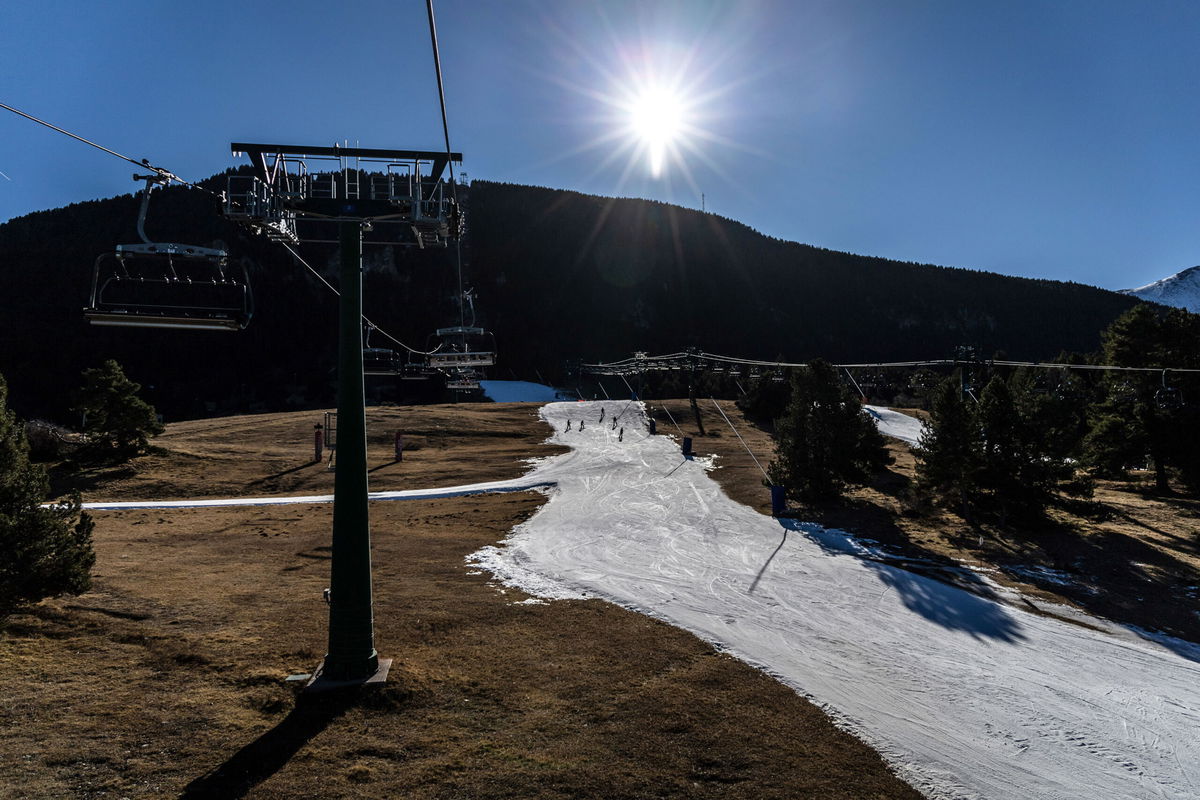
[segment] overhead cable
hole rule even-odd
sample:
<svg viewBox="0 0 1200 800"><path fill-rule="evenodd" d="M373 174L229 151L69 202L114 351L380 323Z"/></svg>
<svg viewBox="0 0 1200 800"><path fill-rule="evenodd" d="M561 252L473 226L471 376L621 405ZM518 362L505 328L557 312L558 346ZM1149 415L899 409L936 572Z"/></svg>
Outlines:
<svg viewBox="0 0 1200 800"><path fill-rule="evenodd" d="M449 131L442 72L433 4L433 0L426 0L428 21L430 32L440 110L450 179L451 195L454 204L455 214L459 213L457 190ZM456 258L458 286L458 301L460 308L460 328L465 328L465 313L463 291L461 238L455 230Z"/></svg>
<svg viewBox="0 0 1200 800"><path fill-rule="evenodd" d="M430 351L422 351L409 346L390 334L364 315L360 315L362 320L385 337L398 345L410 353L418 355L430 355L437 352L441 349L441 345ZM307 269L336 296L340 296L340 291L304 259L300 255L288 242L280 242L292 255L297 261Z"/></svg>
<svg viewBox="0 0 1200 800"><path fill-rule="evenodd" d="M52 124L6 104L0 102L0 107L100 150L141 168L150 170L168 182L174 181L186 186L206 192L215 196L220 196L203 187L183 179L166 169L150 164L148 159L137 160Z"/></svg>

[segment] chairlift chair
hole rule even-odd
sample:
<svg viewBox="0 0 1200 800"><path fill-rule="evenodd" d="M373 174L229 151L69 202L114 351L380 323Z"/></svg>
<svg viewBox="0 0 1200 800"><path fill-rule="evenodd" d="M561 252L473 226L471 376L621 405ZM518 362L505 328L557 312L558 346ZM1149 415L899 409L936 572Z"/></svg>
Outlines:
<svg viewBox="0 0 1200 800"><path fill-rule="evenodd" d="M460 369L448 374L446 380L446 388L454 390L477 390L481 388L480 379L480 375L475 369Z"/></svg>
<svg viewBox="0 0 1200 800"><path fill-rule="evenodd" d="M246 275L239 282L227 273L227 254L222 250L174 244L147 243L140 245L118 245L114 252L102 254L96 259L89 305L84 310L84 315L92 325L177 329L234 331L244 329L252 316L252 300Z"/></svg>
<svg viewBox="0 0 1200 800"><path fill-rule="evenodd" d="M438 329L430 339L428 363L430 367L439 369L456 368L474 368L494 365L497 359L494 335L482 328L458 326ZM438 340L437 345L433 344L433 340Z"/></svg>
<svg viewBox="0 0 1200 800"><path fill-rule="evenodd" d="M396 375L402 373L403 365L395 351L387 348L363 348L363 369L364 375Z"/></svg>
<svg viewBox="0 0 1200 800"><path fill-rule="evenodd" d="M436 371L428 368L422 363L410 363L402 365L400 376L401 380L415 381L420 380L429 380L437 374Z"/></svg>
<svg viewBox="0 0 1200 800"><path fill-rule="evenodd" d="M1155 403L1160 409L1169 411L1178 410L1184 406L1184 398L1181 388L1167 385L1167 370L1163 370L1162 375L1162 386L1155 392Z"/></svg>
<svg viewBox="0 0 1200 800"><path fill-rule="evenodd" d="M182 244L152 242L143 231L151 192L155 186L163 185L167 179L155 174L133 177L146 182L136 227L142 243L117 245L114 251L101 254L95 262L90 302L83 312L89 323L100 326L141 327L201 330L244 330L252 315L252 297L244 267L240 281L229 273L227 251Z"/></svg>

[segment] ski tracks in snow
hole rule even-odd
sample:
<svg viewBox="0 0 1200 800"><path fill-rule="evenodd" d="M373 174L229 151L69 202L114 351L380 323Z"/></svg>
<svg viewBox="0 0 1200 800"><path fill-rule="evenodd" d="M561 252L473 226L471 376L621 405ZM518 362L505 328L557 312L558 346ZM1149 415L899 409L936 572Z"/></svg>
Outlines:
<svg viewBox="0 0 1200 800"><path fill-rule="evenodd" d="M624 443L603 426L564 431L567 417L597 419L600 403L555 403L540 412L555 431L551 441L572 447L572 453L543 461L526 479L557 485L545 506L498 547L483 548L471 560L510 584L548 598L599 596L686 628L776 676L830 711L835 720L876 747L901 775L930 797L1065 800L1069 798L1200 798L1200 665L1181 654L1200 652L1180 642L1174 649L1144 640L1133 641L1018 610L989 598L986 583L976 594L852 554L858 549L847 535L811 524L769 519L728 499L706 472L711 462L683 459L673 438L642 436L643 413L626 413ZM921 422L885 409L870 409L886 434L891 426L916 440Z"/></svg>

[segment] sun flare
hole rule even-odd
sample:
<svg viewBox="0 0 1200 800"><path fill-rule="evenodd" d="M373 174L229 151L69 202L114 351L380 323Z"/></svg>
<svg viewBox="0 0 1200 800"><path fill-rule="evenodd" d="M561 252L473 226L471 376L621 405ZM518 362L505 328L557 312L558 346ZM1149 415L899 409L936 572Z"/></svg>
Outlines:
<svg viewBox="0 0 1200 800"><path fill-rule="evenodd" d="M685 130L684 104L679 96L673 92L659 87L652 87L644 90L632 99L629 109L631 130L646 150L652 175L658 177L662 172L667 152L678 140Z"/></svg>

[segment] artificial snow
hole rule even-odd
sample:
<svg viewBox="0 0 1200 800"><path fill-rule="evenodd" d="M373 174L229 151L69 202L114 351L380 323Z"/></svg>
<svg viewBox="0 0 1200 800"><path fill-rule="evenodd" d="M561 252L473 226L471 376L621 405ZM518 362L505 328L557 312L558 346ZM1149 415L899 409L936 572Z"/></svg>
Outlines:
<svg viewBox="0 0 1200 800"><path fill-rule="evenodd" d="M598 596L679 625L775 676L827 709L836 721L874 746L905 779L931 798L990 798L997 799L1200 798L1200 647L1161 635L1151 641L1130 627L1120 637L1004 605L982 575L973 593L864 557L854 537L809 523L765 517L725 496L701 463L681 457L677 442L666 436L648 436L640 403L624 410L625 441L599 419L601 402L547 404L540 413L555 431L550 441L571 447L570 453L542 461L527 477L555 484L547 504L497 547L484 548L471 559L506 583L545 599ZM886 409L868 408L881 424L902 426L909 441L919 435L919 421L896 420Z"/></svg>
<svg viewBox="0 0 1200 800"><path fill-rule="evenodd" d="M82 503L82 508L89 510L127 510L225 507L333 503L334 495L330 495L276 496L241 498L195 499L168 501L119 501ZM423 500L466 496L480 494L517 492L552 487L552 482L526 476L515 479L427 489L372 492L367 495L369 500L389 501L406 500Z"/></svg>
<svg viewBox="0 0 1200 800"><path fill-rule="evenodd" d="M916 418L884 407L874 406L864 406L864 410L874 419L879 430L884 434L904 441L910 445L918 444L924 428L923 422Z"/></svg>

